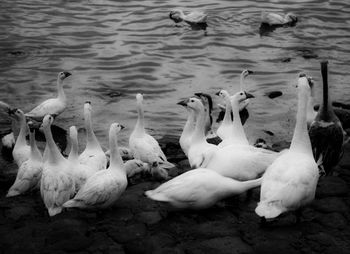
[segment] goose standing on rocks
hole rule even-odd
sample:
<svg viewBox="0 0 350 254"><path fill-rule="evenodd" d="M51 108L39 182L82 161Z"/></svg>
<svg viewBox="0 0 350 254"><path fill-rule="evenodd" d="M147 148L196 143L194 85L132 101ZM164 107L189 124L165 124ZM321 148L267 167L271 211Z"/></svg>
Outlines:
<svg viewBox="0 0 350 254"><path fill-rule="evenodd" d="M316 161L321 162L321 170L328 175L332 173L334 165L335 167L340 160L342 153L342 149L344 137L344 132L341 123L338 118L335 114L329 97L328 86L328 61L322 61L321 64L321 71L323 82L323 98L322 102L315 119L311 124L309 129L309 133L313 150L314 156Z"/></svg>
<svg viewBox="0 0 350 254"><path fill-rule="evenodd" d="M233 138L232 144L215 150L207 156L207 160L202 165L203 167L215 170L215 171L224 176L242 181L255 179L264 173L266 169L279 155L278 153L249 145L239 115L239 102L253 96L243 91L240 91L231 97L231 105L234 117L233 125L232 140Z"/></svg>
<svg viewBox="0 0 350 254"><path fill-rule="evenodd" d="M113 123L110 128L109 135L109 141L111 156L110 165L108 169L98 171L91 176L81 188L73 199L66 202L63 206L67 208L77 207L83 209L106 208L114 204L115 202L125 190L127 186L127 181L126 170L118 148L117 139L117 135L124 127L117 123Z"/></svg>
<svg viewBox="0 0 350 254"><path fill-rule="evenodd" d="M55 143L52 136L51 130L51 126L54 119L51 115L46 115L43 120L41 129L42 128L46 139L48 150L48 156L47 160L44 164L43 169L40 189L42 198L50 216L54 216L62 211L62 205L72 197L75 193L75 184L72 172L71 173L70 165L67 160L63 157Z"/></svg>
<svg viewBox="0 0 350 254"><path fill-rule="evenodd" d="M11 117L19 123L20 127L20 131L18 136L14 147L12 153L14 160L18 166L19 167L21 166L23 162L29 159L30 153L30 147L27 143L26 138L26 136L28 132L28 128L26 122L25 116L22 110L18 109L12 109L10 113L10 117Z"/></svg>
<svg viewBox="0 0 350 254"><path fill-rule="evenodd" d="M168 173L166 169L174 167L172 163L168 162L166 157L159 145L156 139L151 136L145 131L144 124L143 94L138 93L136 96L137 105L138 117L136 124L129 138L129 146L133 153L135 159L138 159L149 164L151 167L151 173L155 178L166 179L168 178Z"/></svg>
<svg viewBox="0 0 350 254"><path fill-rule="evenodd" d="M180 9L175 9L170 12L169 17L176 23L182 22L183 21L191 25L203 25L207 23L207 14L203 12L199 11L196 11L190 12L186 14Z"/></svg>
<svg viewBox="0 0 350 254"><path fill-rule="evenodd" d="M191 142L188 152L188 158L191 168L197 168L202 167L203 163L208 159L207 154L214 149L217 149L217 146L207 142L205 134L205 127L207 112L206 114L206 109L200 99L192 97L187 101L187 107L191 108L195 113L197 119L196 122L195 129L192 135Z"/></svg>
<svg viewBox="0 0 350 254"><path fill-rule="evenodd" d="M186 209L204 209L212 206L220 200L231 196L240 194L252 188L258 187L261 183L261 179L258 179L242 182L229 178L223 176L210 169L200 168L188 171L164 183L155 189L146 191L144 195L153 200L168 203L177 208Z"/></svg>
<svg viewBox="0 0 350 254"><path fill-rule="evenodd" d="M279 14L274 13L270 13L262 12L261 17L261 22L262 24L266 24L270 26L280 26L289 25L293 26L298 20L297 16L296 15L292 13L288 13L283 16Z"/></svg>
<svg viewBox="0 0 350 254"><path fill-rule="evenodd" d="M195 120L196 122L195 112L189 107L187 107L188 100L189 99L178 102L177 104L182 106L185 107L188 113L188 117L184 127L181 135L179 141L181 148L185 154L187 157L188 155L188 151L191 144L191 141L192 137L195 127Z"/></svg>
<svg viewBox="0 0 350 254"><path fill-rule="evenodd" d="M40 182L43 166L42 156L36 144L35 137L35 131L33 127L33 123L28 121L28 125L30 132L30 154L29 159L23 162L19 168L14 184L10 188L6 196L6 197L10 197L19 195L31 190L41 185L38 183Z"/></svg>
<svg viewBox="0 0 350 254"><path fill-rule="evenodd" d="M58 74L57 81L57 86L58 94L57 98L52 98L45 101L33 109L29 112L25 114L26 116L35 120L40 121L42 120L44 116L49 114L54 116L58 116L60 114L66 109L67 103L67 99L63 89L63 81L68 77L72 75L71 73L67 72L61 72Z"/></svg>
<svg viewBox="0 0 350 254"><path fill-rule="evenodd" d="M94 133L92 125L91 114L92 109L91 106L91 102L87 101L84 105L84 118L86 133L86 147L84 151L80 154L79 158L79 162L82 164L92 168L93 171L98 171L106 168L107 163L107 159L105 154L102 149Z"/></svg>
<svg viewBox="0 0 350 254"><path fill-rule="evenodd" d="M270 165L263 176L261 186L260 201L255 211L259 216L268 219L274 219L282 213L295 210L311 202L314 198L319 175L318 168L313 156L310 139L308 135L306 118L307 108L307 103L310 91L308 81L305 75L301 74L298 80L298 108L295 127L290 149L282 154Z"/></svg>

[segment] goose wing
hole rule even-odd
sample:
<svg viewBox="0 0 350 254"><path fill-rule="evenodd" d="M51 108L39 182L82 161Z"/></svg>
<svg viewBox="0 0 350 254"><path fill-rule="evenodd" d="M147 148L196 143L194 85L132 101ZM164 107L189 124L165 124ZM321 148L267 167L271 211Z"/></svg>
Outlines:
<svg viewBox="0 0 350 254"><path fill-rule="evenodd" d="M58 114L62 113L65 107L64 103L63 103L56 98L52 98L45 101L33 109L29 112L25 114L27 117L38 118L43 118L45 115L50 114L54 114L58 115Z"/></svg>

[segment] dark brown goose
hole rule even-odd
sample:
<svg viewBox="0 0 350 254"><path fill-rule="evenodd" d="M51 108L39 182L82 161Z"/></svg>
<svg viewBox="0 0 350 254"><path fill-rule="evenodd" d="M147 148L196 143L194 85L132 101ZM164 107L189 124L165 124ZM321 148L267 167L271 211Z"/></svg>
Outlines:
<svg viewBox="0 0 350 254"><path fill-rule="evenodd" d="M328 61L322 61L321 64L321 71L323 82L323 100L320 107L315 119L310 126L309 133L312 145L313 151L314 156L319 165L321 170L327 175L331 174L333 170L334 166L336 166L340 159L342 154L342 148L344 136L343 135L343 129L341 123L338 118L335 114L329 97L328 86Z"/></svg>

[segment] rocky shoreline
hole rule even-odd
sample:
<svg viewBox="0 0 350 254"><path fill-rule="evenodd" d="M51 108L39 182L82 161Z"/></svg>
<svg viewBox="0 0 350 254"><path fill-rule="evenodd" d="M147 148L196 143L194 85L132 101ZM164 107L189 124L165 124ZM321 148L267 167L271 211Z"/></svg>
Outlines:
<svg viewBox="0 0 350 254"><path fill-rule="evenodd" d="M254 212L259 196L259 188L255 189L250 197L245 194L221 201L212 208L200 211L180 211L148 199L143 194L145 190L152 189L161 184L139 176L131 179L127 190L112 208L102 211L90 211L70 210L53 217L49 217L38 192L12 198L5 198L5 193L14 180L13 165L5 162L1 158L0 189L0 254L15 253L133 253L172 253L185 254L213 253L217 254L232 253L323 253L350 253L350 188L350 145L346 144L343 158L333 176L321 178L318 185L316 197L313 203L302 210L301 222L296 222L296 215L290 213L265 226L261 225L259 217ZM175 176L189 169L188 163L175 141L166 138L160 141L166 154L178 167L171 170L170 175Z"/></svg>

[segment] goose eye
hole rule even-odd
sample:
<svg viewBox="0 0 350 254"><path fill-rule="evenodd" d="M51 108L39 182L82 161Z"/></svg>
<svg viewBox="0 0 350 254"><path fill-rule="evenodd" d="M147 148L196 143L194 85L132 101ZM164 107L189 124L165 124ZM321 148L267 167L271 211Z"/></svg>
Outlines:
<svg viewBox="0 0 350 254"><path fill-rule="evenodd" d="M241 92L240 95L243 95L243 92Z"/></svg>

